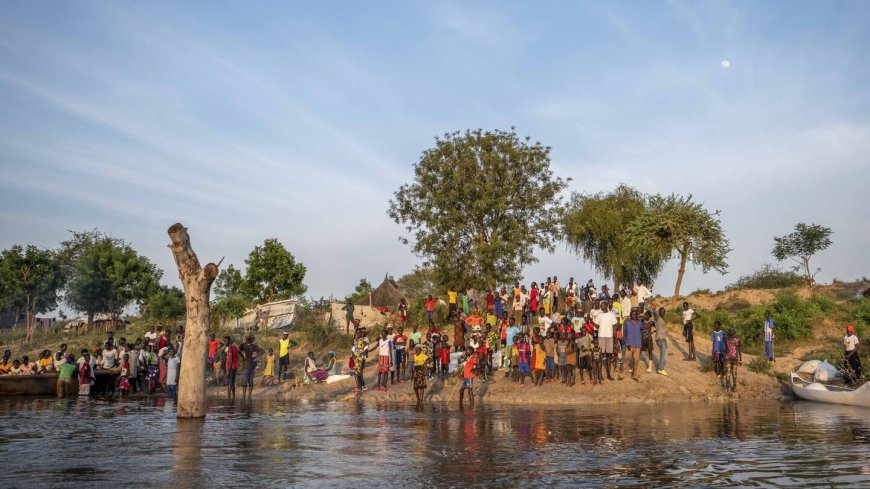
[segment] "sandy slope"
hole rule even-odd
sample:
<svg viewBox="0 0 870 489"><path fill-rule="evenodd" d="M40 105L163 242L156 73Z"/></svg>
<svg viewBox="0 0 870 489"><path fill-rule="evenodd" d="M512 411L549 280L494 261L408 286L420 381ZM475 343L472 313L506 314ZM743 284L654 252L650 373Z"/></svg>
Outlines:
<svg viewBox="0 0 870 489"><path fill-rule="evenodd" d="M475 382L476 402L499 404L573 405L587 403L714 401L734 399L778 399L783 397L783 387L773 376L749 372L745 367L740 367L738 373L738 390L733 393L724 391L712 371L704 371L711 347L709 339L696 338L698 361L685 361L685 344L676 325L669 326L669 353L667 370L670 375L666 377L655 373L647 373L643 367L639 383L632 381L626 370L623 381L608 381L600 385L580 384L570 387L555 382L539 387L528 385L522 387L508 379L500 372L488 383ZM353 393L354 381L349 379L335 384L295 387L289 384L279 386L256 388L254 396L263 399L290 400L324 400L415 403L412 382L391 386L387 392L368 391L360 394ZM458 402L458 390L455 377L445 381L430 382L426 394L426 402ZM376 383L376 368L372 365L366 368L366 381L370 388ZM223 395L223 389L213 389L211 394L217 396ZM789 363L788 359L780 359L779 364ZM752 358L744 355L744 365Z"/></svg>

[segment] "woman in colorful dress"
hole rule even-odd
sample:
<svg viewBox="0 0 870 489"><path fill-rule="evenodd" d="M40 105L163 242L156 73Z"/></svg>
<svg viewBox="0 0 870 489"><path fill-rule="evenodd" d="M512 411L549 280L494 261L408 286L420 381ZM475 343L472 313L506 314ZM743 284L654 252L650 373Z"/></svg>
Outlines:
<svg viewBox="0 0 870 489"><path fill-rule="evenodd" d="M423 398L424 392L427 387L427 363L429 359L429 356L425 354L420 346L415 347L414 364L414 372L413 379L414 389L417 400L417 408L423 408Z"/></svg>

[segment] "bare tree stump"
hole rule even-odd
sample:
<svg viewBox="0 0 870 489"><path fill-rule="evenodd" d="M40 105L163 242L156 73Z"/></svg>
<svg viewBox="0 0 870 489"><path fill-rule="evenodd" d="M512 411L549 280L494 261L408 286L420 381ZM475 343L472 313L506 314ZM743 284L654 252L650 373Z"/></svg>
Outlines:
<svg viewBox="0 0 870 489"><path fill-rule="evenodd" d="M191 246L187 229L179 222L167 229L172 243L171 248L185 292L187 316L184 335L184 344L179 375L177 410L177 418L200 418L205 416L206 382L205 378L207 353L207 335L210 324L210 288L218 273L218 266L211 262L203 268Z"/></svg>

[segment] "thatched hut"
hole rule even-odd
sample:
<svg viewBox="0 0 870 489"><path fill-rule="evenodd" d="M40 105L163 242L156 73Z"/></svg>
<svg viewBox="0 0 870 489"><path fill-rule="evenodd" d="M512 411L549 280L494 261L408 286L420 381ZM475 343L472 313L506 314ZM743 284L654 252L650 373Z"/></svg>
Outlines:
<svg viewBox="0 0 870 489"><path fill-rule="evenodd" d="M389 279L385 279L382 284L368 294L359 299L355 304L354 312L354 316L360 320L360 325L369 328L387 323L390 318L392 313L395 313L400 301L404 296L393 284Z"/></svg>

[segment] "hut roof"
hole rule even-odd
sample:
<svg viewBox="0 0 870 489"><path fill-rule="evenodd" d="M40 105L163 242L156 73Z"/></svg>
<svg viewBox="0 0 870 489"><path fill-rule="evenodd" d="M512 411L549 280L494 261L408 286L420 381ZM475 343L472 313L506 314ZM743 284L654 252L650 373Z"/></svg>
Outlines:
<svg viewBox="0 0 870 489"><path fill-rule="evenodd" d="M365 295L355 303L355 305L362 306L385 307L394 307L398 305L400 301L404 297L398 290L389 280L385 279L383 283L369 294Z"/></svg>

